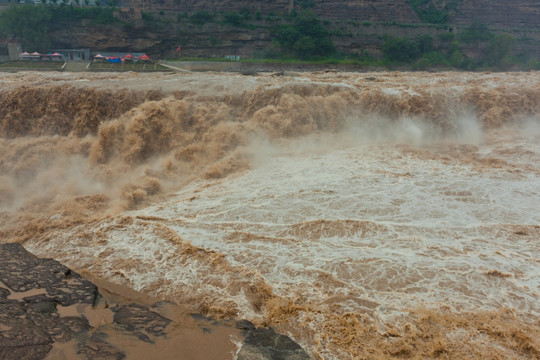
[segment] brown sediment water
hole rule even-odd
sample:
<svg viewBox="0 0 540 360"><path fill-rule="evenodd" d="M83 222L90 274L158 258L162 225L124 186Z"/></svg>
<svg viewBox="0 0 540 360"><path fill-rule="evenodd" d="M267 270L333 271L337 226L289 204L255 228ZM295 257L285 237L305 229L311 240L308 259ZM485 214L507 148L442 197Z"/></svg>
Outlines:
<svg viewBox="0 0 540 360"><path fill-rule="evenodd" d="M319 73L285 76L206 73L188 74L0 74L0 239L7 242L21 242L33 253L54 258L70 266L153 297L180 303L186 311L222 318L246 318L259 325L270 325L290 335L318 359L389 358L537 358L540 354L539 317L540 151L540 73ZM108 322L105 312L96 321Z"/></svg>
<svg viewBox="0 0 540 360"><path fill-rule="evenodd" d="M239 349L242 337L239 330L235 328L233 323L223 322L219 323L192 316L187 308L170 302L160 302L160 299L139 293L127 287L100 279L91 273L83 271L82 275L99 287L100 297L98 302L93 306L89 304L78 304L67 306L56 305L60 317L84 317L93 328L87 337L103 338L118 351L122 352L125 358L142 360L158 358L163 359L233 359ZM150 336L149 340L144 341L137 337L136 328L129 331L114 323L114 312L110 306L126 305L139 304L150 306L152 311L171 321L159 336L145 335ZM45 359L86 359L85 353L81 351L80 345L86 340L77 335L73 340L63 343L56 342ZM107 348L103 348L99 356L107 356Z"/></svg>
<svg viewBox="0 0 540 360"><path fill-rule="evenodd" d="M100 304L97 306L92 306L88 304L75 304L73 305L65 306L57 305L57 310L60 317L79 317L83 316L87 319L89 324L93 327L97 327L103 325L112 323L114 315L114 313L109 309L102 304Z"/></svg>
<svg viewBox="0 0 540 360"><path fill-rule="evenodd" d="M11 293L7 298L7 299L12 300L21 300L27 297L29 297L39 295L46 294L46 290L44 289L33 289L23 292L11 292ZM0 287L7 288L9 288L2 283L1 281L0 283Z"/></svg>

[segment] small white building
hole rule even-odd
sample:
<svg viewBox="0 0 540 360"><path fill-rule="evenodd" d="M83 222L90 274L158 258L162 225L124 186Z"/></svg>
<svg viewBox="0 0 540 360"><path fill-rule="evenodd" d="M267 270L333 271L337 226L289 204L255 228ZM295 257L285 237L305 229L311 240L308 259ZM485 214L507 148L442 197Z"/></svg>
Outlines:
<svg viewBox="0 0 540 360"><path fill-rule="evenodd" d="M67 61L91 61L92 59L90 56L90 50L88 49L51 49L50 51L54 53L55 52L56 52L63 55L64 59Z"/></svg>
<svg viewBox="0 0 540 360"><path fill-rule="evenodd" d="M20 43L8 42L0 42L0 61L6 61L11 60L11 61L15 60L19 60L19 55L22 51L22 47Z"/></svg>
<svg viewBox="0 0 540 360"><path fill-rule="evenodd" d="M225 55L225 57L227 60L234 61L240 61L240 55Z"/></svg>

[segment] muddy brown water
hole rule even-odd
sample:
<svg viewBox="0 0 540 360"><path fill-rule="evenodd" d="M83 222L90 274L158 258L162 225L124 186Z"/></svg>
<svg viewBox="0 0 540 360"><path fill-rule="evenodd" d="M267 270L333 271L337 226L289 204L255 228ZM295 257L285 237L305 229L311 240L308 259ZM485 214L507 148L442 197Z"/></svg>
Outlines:
<svg viewBox="0 0 540 360"><path fill-rule="evenodd" d="M407 357L530 359L539 357L539 325L540 145L540 73L336 73L314 72L284 76L207 73L187 74L143 74L28 73L0 74L0 238L6 242L21 242L36 255L52 257L73 268L160 299L175 301L189 311L216 317L246 318L260 325L270 325L292 336L316 358L339 359ZM98 321L108 321L105 312Z"/></svg>
<svg viewBox="0 0 540 360"><path fill-rule="evenodd" d="M124 353L127 359L201 359L234 358L240 348L242 336L232 322L212 323L205 319L193 317L187 308L139 293L127 287L103 280L88 272L82 272L85 278L98 286L101 297L98 303L94 306L87 304L77 304L69 306L57 306L59 315L66 317L84 317L95 330L105 335L108 342L117 349ZM109 306L120 304L128 305L133 303L149 306L156 312L172 322L164 329L162 336L151 337L151 341L141 341L132 334L119 328L113 324L114 313ZM67 343L55 343L45 359L87 359L78 350L80 339L76 337Z"/></svg>

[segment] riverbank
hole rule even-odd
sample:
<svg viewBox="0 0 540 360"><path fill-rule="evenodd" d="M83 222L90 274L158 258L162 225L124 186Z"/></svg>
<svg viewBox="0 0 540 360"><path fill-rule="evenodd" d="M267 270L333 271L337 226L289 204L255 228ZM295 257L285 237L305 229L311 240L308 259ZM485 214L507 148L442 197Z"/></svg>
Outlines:
<svg viewBox="0 0 540 360"><path fill-rule="evenodd" d="M288 337L277 334L271 329L257 329L247 320L226 320L216 321L198 314L192 314L184 307L139 293L127 287L111 283L88 273L79 274L51 259L40 259L28 252L20 244L0 244L0 356L3 360L36 359L152 359L159 352L159 359L245 359L309 359L308 355Z"/></svg>

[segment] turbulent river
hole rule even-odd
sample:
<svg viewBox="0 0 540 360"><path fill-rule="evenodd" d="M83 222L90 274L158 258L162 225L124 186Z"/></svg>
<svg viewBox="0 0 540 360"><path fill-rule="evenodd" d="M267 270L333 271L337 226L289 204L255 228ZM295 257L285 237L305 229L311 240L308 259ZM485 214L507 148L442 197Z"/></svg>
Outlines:
<svg viewBox="0 0 540 360"><path fill-rule="evenodd" d="M214 73L141 75L119 74L19 73L0 76L0 242L20 242L33 253L54 258L69 266L157 297L175 301L207 316L248 319L260 326L271 326L297 340L316 359L400 358L440 358L531 359L540 357L540 72L519 73L287 73L250 76Z"/></svg>

